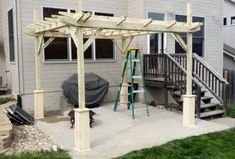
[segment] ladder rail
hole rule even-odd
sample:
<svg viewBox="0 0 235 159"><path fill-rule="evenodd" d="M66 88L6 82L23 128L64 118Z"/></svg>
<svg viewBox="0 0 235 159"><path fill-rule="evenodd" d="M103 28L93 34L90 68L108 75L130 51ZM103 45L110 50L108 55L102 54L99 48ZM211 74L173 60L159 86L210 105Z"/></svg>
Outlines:
<svg viewBox="0 0 235 159"><path fill-rule="evenodd" d="M130 54L127 54L125 60L124 66L122 70L122 73L120 82L118 91L115 98L115 104L114 111L118 110L117 109L118 103L119 98L120 100L120 95L124 80L125 76L125 71L127 66L129 55Z"/></svg>
<svg viewBox="0 0 235 159"><path fill-rule="evenodd" d="M130 58L130 71L131 85L131 100L132 114L132 115L133 120L135 118L134 105L134 92L133 94L134 90L134 83L133 85L134 81L133 75L135 74L135 68L133 68L132 57L132 55L129 55L130 56L129 60ZM130 54L130 52L128 53Z"/></svg>
<svg viewBox="0 0 235 159"><path fill-rule="evenodd" d="M144 95L146 106L147 115L149 116L148 101L147 92L146 94L146 89L143 76L143 70L141 61L141 57L139 51L139 49L129 49L126 54L125 62L122 71L121 78L118 91L115 98L115 102L114 111L118 110L117 109L118 103L120 104L121 103L120 98L120 96L124 95L128 97L128 102L125 104L128 104L128 110L131 105L131 110L132 118L135 119L135 109L134 105L135 101L135 95L138 93L144 93ZM126 76L128 76L126 71L127 69L128 61L129 63L129 71L130 81L127 85L129 89L128 88L128 93L124 94L121 94L121 90L123 87L123 83ZM136 89L135 91L134 82L135 84L135 79L141 79L142 85L142 89ZM139 75L136 75L137 68L137 64L138 64L140 73ZM130 90L130 94L129 92Z"/></svg>
<svg viewBox="0 0 235 159"><path fill-rule="evenodd" d="M141 60L140 61L140 70L142 77L142 82L144 91L145 89L144 93L146 106L147 111L147 115L149 116L149 112L148 103L148 98L145 85L144 76L143 72L143 68L142 65L143 67ZM139 55L139 59L142 59L140 57L140 53Z"/></svg>

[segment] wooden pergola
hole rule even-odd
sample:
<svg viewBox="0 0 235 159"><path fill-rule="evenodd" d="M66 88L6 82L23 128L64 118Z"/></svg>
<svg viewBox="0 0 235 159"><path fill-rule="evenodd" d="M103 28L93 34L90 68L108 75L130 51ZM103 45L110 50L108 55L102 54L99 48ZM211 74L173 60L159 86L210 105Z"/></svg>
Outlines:
<svg viewBox="0 0 235 159"><path fill-rule="evenodd" d="M158 33L171 33L175 39L187 53L187 94L184 98L184 107L183 124L187 126L194 124L194 120L195 98L192 94L192 33L200 30L203 24L198 22L193 23L192 20L191 4L187 4L187 23L172 21L159 21L151 19L138 19L128 18L124 16L122 17L110 17L93 15L90 13L86 13L82 12L81 4L81 0L77 0L76 9L76 13L59 12L59 15L54 15L50 18L45 18L45 20L41 21L39 12L35 11L34 14L34 23L28 26L29 29L28 34L35 37L36 84L36 89L34 95L34 115L36 119L44 118L44 96L43 89L41 86L40 61L40 54L56 37L68 37L72 38L77 48L77 58L79 103L79 108L75 110L75 149L81 151L90 150L89 119L89 111L85 106L84 60L84 52L92 43L96 38L101 39L111 39L120 51L125 54L132 40L136 36L140 36ZM180 33L187 33L187 43L181 38ZM83 38L89 38L84 45ZM48 40L44 42L44 37L49 37ZM122 41L121 46L119 46L118 40Z"/></svg>

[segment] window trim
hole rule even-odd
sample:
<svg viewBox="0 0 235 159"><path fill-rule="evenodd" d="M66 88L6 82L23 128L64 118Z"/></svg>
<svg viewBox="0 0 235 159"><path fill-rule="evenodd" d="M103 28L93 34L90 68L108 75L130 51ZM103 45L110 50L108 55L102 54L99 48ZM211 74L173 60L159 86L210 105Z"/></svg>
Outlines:
<svg viewBox="0 0 235 159"><path fill-rule="evenodd" d="M42 52L43 56L43 63L46 64L68 64L72 63L72 64L76 63L77 59L72 59L72 38L67 38L68 44L68 59L61 59L46 60L45 57L45 53L44 49ZM85 59L85 63L116 63L117 61L117 48L115 44L113 42L113 58L107 59L97 59L96 56L95 41L91 44L92 48L92 58L90 59ZM65 9L66 10L69 12L71 12L71 10L76 10L73 8L66 8L62 6L55 6L45 5L41 5L41 19L43 19L43 8L61 9ZM106 12L96 10L92 10L94 11L91 11L93 15L97 12L101 13L105 13ZM108 14L113 14L114 18L115 17L115 13L110 13Z"/></svg>
<svg viewBox="0 0 235 159"><path fill-rule="evenodd" d="M15 33L15 27L14 12L14 8L10 8L7 12L7 25L8 29L7 27L8 31L8 46L9 52L8 50L9 54L9 60L10 64L11 64L15 65L16 63L16 45L15 41L16 43L15 38L16 38ZM12 21L13 29L12 27L13 31L13 60L11 60L10 45L10 36L9 32L10 34L9 27L9 19L8 15L11 10L12 12Z"/></svg>

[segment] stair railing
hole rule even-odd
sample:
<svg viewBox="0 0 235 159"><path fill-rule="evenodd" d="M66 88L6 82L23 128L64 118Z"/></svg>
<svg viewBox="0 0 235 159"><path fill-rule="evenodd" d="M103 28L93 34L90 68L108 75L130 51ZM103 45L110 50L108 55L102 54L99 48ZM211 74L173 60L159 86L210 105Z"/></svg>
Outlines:
<svg viewBox="0 0 235 159"><path fill-rule="evenodd" d="M177 89L178 87L180 91L181 96L182 95L186 94L186 77L187 73L186 71L174 58L167 54L165 54L165 65L167 77L166 78L166 83L170 83L175 85ZM201 99L201 90L203 86L194 76L192 79L194 89L191 90L193 90L193 94L196 95L196 114L197 118L200 118Z"/></svg>
<svg viewBox="0 0 235 159"><path fill-rule="evenodd" d="M186 93L186 72L185 68L172 57L170 55L166 54L146 54L143 56L144 72L144 78L147 79L155 80L160 78L164 78L164 79L166 86L173 86L179 90L180 90L180 94L183 95ZM203 86L194 77L193 80L193 85L194 89L193 94L197 95L196 104L196 114L197 118L200 118L201 96L201 89Z"/></svg>
<svg viewBox="0 0 235 159"><path fill-rule="evenodd" d="M213 94L215 98L219 100L224 106L225 110L227 106L227 91L228 85L229 83L220 75L208 64L201 57L194 53L193 56L193 76L197 78L196 79L202 83L205 88L209 90L209 92ZM171 56L183 67L186 69L186 54L172 54Z"/></svg>

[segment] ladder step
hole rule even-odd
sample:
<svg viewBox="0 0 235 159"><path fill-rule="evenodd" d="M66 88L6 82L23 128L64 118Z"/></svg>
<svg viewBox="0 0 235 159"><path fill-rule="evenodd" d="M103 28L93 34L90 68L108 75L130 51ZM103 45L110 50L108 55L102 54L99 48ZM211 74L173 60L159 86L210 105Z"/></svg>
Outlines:
<svg viewBox="0 0 235 159"><path fill-rule="evenodd" d="M142 111L146 111L146 108L138 108L133 110L135 110L135 112Z"/></svg>
<svg viewBox="0 0 235 159"><path fill-rule="evenodd" d="M132 94L130 93L124 93L120 94L120 96L128 96Z"/></svg>
<svg viewBox="0 0 235 159"><path fill-rule="evenodd" d="M140 62L140 59L132 59L132 62Z"/></svg>
<svg viewBox="0 0 235 159"><path fill-rule="evenodd" d="M124 102L119 102L119 104L130 104L130 102L122 103Z"/></svg>
<svg viewBox="0 0 235 159"><path fill-rule="evenodd" d="M141 79L143 77L140 75L138 76L134 76L131 78L136 79Z"/></svg>
<svg viewBox="0 0 235 159"><path fill-rule="evenodd" d="M130 87L132 85L128 84L122 84L122 87Z"/></svg>
<svg viewBox="0 0 235 159"><path fill-rule="evenodd" d="M144 93L145 92L144 89L139 89L141 90L134 90L133 93Z"/></svg>

